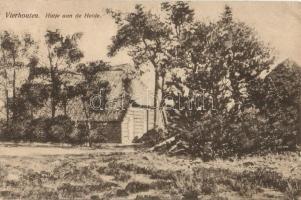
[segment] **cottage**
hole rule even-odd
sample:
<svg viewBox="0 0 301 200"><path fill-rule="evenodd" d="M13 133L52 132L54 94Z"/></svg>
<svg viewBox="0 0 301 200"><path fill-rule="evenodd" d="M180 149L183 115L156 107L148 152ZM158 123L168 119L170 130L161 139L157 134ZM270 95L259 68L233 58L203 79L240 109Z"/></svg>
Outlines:
<svg viewBox="0 0 301 200"><path fill-rule="evenodd" d="M123 110L117 110L113 111L105 110L101 112L93 114L90 118L92 119L92 129L95 129L98 133L106 138L106 142L110 143L114 143L131 144L134 138L139 138L145 133L149 130L154 129L154 109L144 106L135 106L130 104ZM85 117L83 113L79 113L82 111L79 109L74 109L71 116L72 120L78 123L85 121ZM158 114L159 122L158 126L163 127L163 113L161 112ZM77 112L78 114L74 113Z"/></svg>
<svg viewBox="0 0 301 200"><path fill-rule="evenodd" d="M139 138L149 130L154 129L154 109L147 105L142 105L137 103L129 97L124 84L125 84L124 79L125 74L123 70L112 70L110 71L102 72L99 76L99 80L104 80L109 82L110 86L110 92L107 94L106 99L107 103L103 110L93 112L90 117L90 121L92 121L92 129L96 130L99 134L103 135L107 142L114 143L131 144L134 138ZM78 122L82 122L86 120L83 109L82 104L79 99L75 99L67 105L67 115L70 116L73 121ZM163 126L163 113L161 110L157 115L159 128ZM132 93L138 92L133 89Z"/></svg>
<svg viewBox="0 0 301 200"><path fill-rule="evenodd" d="M96 75L98 81L107 81L109 85L110 90L106 95L104 93L106 102L103 110L93 110L96 112L90 112L89 120L91 124L93 132L102 136L106 142L128 144L132 143L133 139L137 137L138 138L148 131L154 128L154 110L147 102L154 102L151 100L136 101L134 96L146 96L141 94L147 90L145 85L137 80L130 81L130 86L135 82L140 88L135 90L135 87L131 87L130 92L128 83L124 80L128 80L127 74L124 70L127 66L114 66L111 70L103 71ZM71 120L78 124L85 122L87 118L80 96L69 100L65 108L58 106L56 112L56 116L65 114L71 118ZM34 117L51 117L50 101L45 104L49 104L34 112ZM157 115L158 122L157 126L163 127L163 113L161 110ZM73 81L68 77L68 81L75 84L77 80L81 80L81 77L76 77Z"/></svg>

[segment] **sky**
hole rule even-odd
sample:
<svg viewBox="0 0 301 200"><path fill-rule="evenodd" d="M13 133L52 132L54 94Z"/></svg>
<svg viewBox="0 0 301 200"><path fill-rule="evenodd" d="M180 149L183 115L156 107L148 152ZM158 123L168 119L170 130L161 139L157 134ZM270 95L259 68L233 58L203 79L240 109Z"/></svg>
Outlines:
<svg viewBox="0 0 301 200"><path fill-rule="evenodd" d="M136 3L140 3L144 5L146 9L158 13L160 9L160 1L145 1L87 0L25 0L21 1L13 0L8 1L0 0L0 19L1 29L7 29L19 33L27 32L32 34L35 39L40 42L43 49L44 37L46 29L61 29L63 33L70 34L76 32L83 32L84 36L80 42L80 46L85 55L84 61L88 61L102 59L109 61L113 64L120 64L130 62L130 59L124 51L112 58L107 58L107 46L111 43L111 38L116 32L117 28L113 21L109 16L105 15L105 8L111 8L122 11L129 11L133 9ZM233 8L233 17L237 20L243 21L250 26L255 28L260 38L274 48L277 56L277 63L289 57L301 65L301 3L292 2L223 2L214 2L190 1L191 7L195 9L195 17L200 20L207 21L215 21L221 14L226 3ZM46 13L65 14L74 14L79 13L83 15L86 13L93 14L98 14L102 17L95 19L45 19ZM38 13L40 18L36 19L16 19L6 18L6 12L27 13Z"/></svg>

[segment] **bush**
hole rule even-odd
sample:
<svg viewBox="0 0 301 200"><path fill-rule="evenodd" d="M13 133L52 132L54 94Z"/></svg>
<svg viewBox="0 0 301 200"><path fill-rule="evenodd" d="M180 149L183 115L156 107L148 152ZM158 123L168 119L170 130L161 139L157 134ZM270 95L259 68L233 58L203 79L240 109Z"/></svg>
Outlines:
<svg viewBox="0 0 301 200"><path fill-rule="evenodd" d="M49 141L49 138L47 130L48 130L48 123L49 120L50 119L41 117L41 118L34 119L30 122L28 127L26 129L26 133L28 140L35 142L45 142Z"/></svg>
<svg viewBox="0 0 301 200"><path fill-rule="evenodd" d="M119 189L116 191L116 195L119 197L124 197L130 195L123 189Z"/></svg>
<svg viewBox="0 0 301 200"><path fill-rule="evenodd" d="M48 131L49 137L52 142L66 142L70 141L70 135L71 135L73 130L74 124L69 117L61 115L49 120L48 121Z"/></svg>
<svg viewBox="0 0 301 200"><path fill-rule="evenodd" d="M296 146L296 135L297 133L295 120L282 120L277 117L273 121L271 116L266 116L256 110L248 110L235 116L228 114L221 114L217 113L213 114L205 114L201 116L196 120L192 120L191 126L181 127L177 126L170 128L171 134L176 136L176 140L172 143L183 144L181 147L184 149L181 153L189 154L196 157L200 157L205 161L219 157L225 158L231 156L249 154L263 154L271 152L277 152L287 150L293 150ZM283 113L284 116L289 113ZM286 117L282 116L280 117L283 119ZM173 123L178 125L179 123Z"/></svg>
<svg viewBox="0 0 301 200"><path fill-rule="evenodd" d="M96 143L102 143L107 141L107 139L105 135L103 134L102 134L101 130L97 129L94 129L90 130L90 137L89 135L91 142Z"/></svg>
<svg viewBox="0 0 301 200"><path fill-rule="evenodd" d="M239 144L238 134L241 133L238 126L229 127L226 120L221 116L213 116L209 115L204 117L195 128L190 131L185 131L179 134L178 135L177 140L180 140L186 142L186 150L185 152L189 154L194 156L199 157L206 161L212 159L216 157L225 157L229 155L232 155Z"/></svg>
<svg viewBox="0 0 301 200"><path fill-rule="evenodd" d="M98 127L94 127L91 131L89 136L87 127L85 123L79 123L75 128L75 123L67 116L60 115L53 118L49 118L43 117L38 118L29 120L20 120L13 124L9 124L8 128L4 121L0 123L0 140L5 141L18 141L43 142L68 143L75 144L81 144L85 143L89 138L92 143L106 142L106 138L104 134L101 134L103 129L98 129Z"/></svg>
<svg viewBox="0 0 301 200"><path fill-rule="evenodd" d="M28 135L27 137L26 129L29 125L30 124L30 120L25 120L21 121L17 121L12 124L13 123L9 123L8 127L5 122L2 122L0 126L1 131L0 134L0 140L3 141L11 141L18 142L22 140L28 140Z"/></svg>
<svg viewBox="0 0 301 200"><path fill-rule="evenodd" d="M86 125L83 123L78 123L76 129L75 127L71 133L70 132L69 138L69 142L73 144L82 144L86 142L87 136L88 134Z"/></svg>
<svg viewBox="0 0 301 200"><path fill-rule="evenodd" d="M132 181L134 182L129 182L126 187L125 190L127 192L132 193L136 193L150 190L150 186L149 184L136 181Z"/></svg>
<svg viewBox="0 0 301 200"><path fill-rule="evenodd" d="M30 120L21 120L14 122L16 123L11 124L7 127L5 123L1 123L1 127L0 138L3 141L13 141L17 142L23 140L21 141L40 142L73 142L73 139L77 141L81 140L81 135L76 138L72 136L74 124L69 117L63 116L58 116L53 119L42 117Z"/></svg>
<svg viewBox="0 0 301 200"><path fill-rule="evenodd" d="M69 138L73 130L74 123L71 121L69 117L65 116L58 116L54 118L52 118L54 119L41 117L41 118L34 119L30 122L28 127L26 129L26 134L28 138L30 141L39 142L65 142L69 141Z"/></svg>
<svg viewBox="0 0 301 200"><path fill-rule="evenodd" d="M154 146L155 145L159 143L164 140L164 134L162 129L157 130L153 129L147 132L140 138L135 137L133 141L133 143L141 143L148 147Z"/></svg>

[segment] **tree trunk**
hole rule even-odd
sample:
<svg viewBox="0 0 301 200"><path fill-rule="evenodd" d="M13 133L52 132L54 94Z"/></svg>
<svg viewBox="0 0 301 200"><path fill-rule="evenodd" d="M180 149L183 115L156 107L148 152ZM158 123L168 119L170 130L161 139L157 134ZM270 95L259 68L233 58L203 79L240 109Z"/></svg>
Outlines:
<svg viewBox="0 0 301 200"><path fill-rule="evenodd" d="M56 109L55 100L54 95L55 97L55 80L54 69L55 68L51 67L50 71L51 75L50 73L51 79L51 117L54 118L55 116Z"/></svg>
<svg viewBox="0 0 301 200"><path fill-rule="evenodd" d="M54 97L51 97L51 117L54 118L55 116L56 109L54 101Z"/></svg>
<svg viewBox="0 0 301 200"><path fill-rule="evenodd" d="M13 91L12 104L13 107L12 112L13 110L12 117L12 121L14 122L16 115L16 109L15 111L16 107L16 103L15 105L16 97L16 72L14 68L13 73L13 87L12 85L13 89L12 87Z"/></svg>
<svg viewBox="0 0 301 200"><path fill-rule="evenodd" d="M90 115L85 101L82 98L82 102L85 115L86 119L86 126L88 130L87 131L87 135L88 143L89 147L92 147L91 131L92 128L90 119Z"/></svg>
<svg viewBox="0 0 301 200"><path fill-rule="evenodd" d="M298 125L298 134L296 140L297 140L297 144L300 148L301 146L301 97L299 97L298 106L298 123L297 121Z"/></svg>
<svg viewBox="0 0 301 200"><path fill-rule="evenodd" d="M88 119L87 121L88 133L87 138L88 136L88 143L89 147L92 147L91 130L91 123Z"/></svg>
<svg viewBox="0 0 301 200"><path fill-rule="evenodd" d="M34 116L33 111L34 113L33 108L33 106L30 106L30 112L31 120L32 120Z"/></svg>
<svg viewBox="0 0 301 200"><path fill-rule="evenodd" d="M52 58L51 56L49 46L48 48L48 56L50 67L50 71L51 87L51 97L50 95L51 101L51 114L52 120L55 116L56 108L54 97L55 90L54 92L55 86L55 73L54 69L55 70L52 62Z"/></svg>
<svg viewBox="0 0 301 200"><path fill-rule="evenodd" d="M162 77L161 86L161 106L165 105L164 104L165 92L165 87L164 89L165 83L165 74L164 74L160 77Z"/></svg>
<svg viewBox="0 0 301 200"><path fill-rule="evenodd" d="M65 99L63 103L64 115L67 116L67 101Z"/></svg>
<svg viewBox="0 0 301 200"><path fill-rule="evenodd" d="M5 89L6 103L5 102L6 112L6 124L8 128L9 125L9 102L8 91L9 90Z"/></svg>
<svg viewBox="0 0 301 200"><path fill-rule="evenodd" d="M67 109L65 104L64 107L64 115L67 116Z"/></svg>
<svg viewBox="0 0 301 200"><path fill-rule="evenodd" d="M159 88L159 75L157 71L155 71L155 81L154 96L154 127L156 130L158 123L158 119L157 115L159 112L158 100Z"/></svg>

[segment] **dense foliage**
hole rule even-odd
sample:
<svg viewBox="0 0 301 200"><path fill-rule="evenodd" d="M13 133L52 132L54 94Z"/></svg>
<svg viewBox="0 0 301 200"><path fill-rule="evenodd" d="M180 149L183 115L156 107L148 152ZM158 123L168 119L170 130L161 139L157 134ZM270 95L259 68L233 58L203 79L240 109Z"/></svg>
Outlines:
<svg viewBox="0 0 301 200"><path fill-rule="evenodd" d="M182 45L183 57L189 64L186 70L186 79L174 76L170 84L171 96L180 95L180 101L176 101L177 108L181 102L184 106L184 109L172 110L170 115L173 120L172 129L177 138L185 143L184 148L191 154L206 159L251 153L260 153L268 151L278 151L296 148L298 131L298 117L300 89L300 67L296 65L288 67L286 63L279 64L272 72L273 58L270 48L260 41L255 31L243 23L234 21L232 17L232 10L226 6L220 20L211 24L197 23L192 29L194 34L184 41L189 45ZM268 71L272 71L266 78L265 75Z"/></svg>
<svg viewBox="0 0 301 200"><path fill-rule="evenodd" d="M31 120L24 120L14 124L14 126L10 126L7 128L3 127L0 133L2 140L12 141L41 142L53 142L72 143L79 139L73 137L71 141L74 130L74 122L71 121L69 117L63 116L58 116L53 119L49 118L38 118Z"/></svg>
<svg viewBox="0 0 301 200"><path fill-rule="evenodd" d="M274 59L272 49L261 41L255 30L244 23L234 19L231 8L226 6L220 18L215 22L202 22L194 19L194 11L186 2L174 2L172 3L162 3L161 10L163 15L159 16L147 11L140 5L136 6L133 12L127 13L122 13L110 11L119 28L116 34L112 39L112 44L109 48L109 54L113 55L121 49L125 49L140 68L145 63L150 62L158 74L158 86L162 96L160 103L153 105L158 106L164 104L165 99L172 100L174 106L168 107L169 123L167 136L176 138L170 145L170 149L182 148L184 152L207 159L218 157L225 157L237 154L293 149L296 145L298 99L300 86L298 82L300 75L289 73L276 69L273 73L284 76L276 81L279 86L275 89L270 87L270 79L264 75L273 69ZM259 101L265 102L263 106Z"/></svg>

